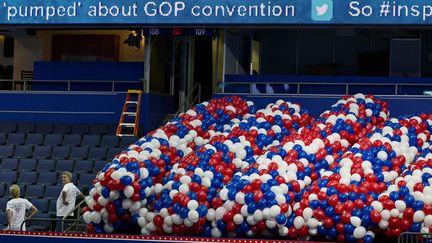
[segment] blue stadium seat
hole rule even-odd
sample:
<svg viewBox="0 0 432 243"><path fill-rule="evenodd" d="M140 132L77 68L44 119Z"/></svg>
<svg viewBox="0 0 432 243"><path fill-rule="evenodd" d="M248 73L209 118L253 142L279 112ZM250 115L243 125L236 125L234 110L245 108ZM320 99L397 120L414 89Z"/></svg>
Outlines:
<svg viewBox="0 0 432 243"><path fill-rule="evenodd" d="M48 212L51 214L56 214L57 209L56 205L57 207L57 200L53 198L54 199L49 200L49 208ZM58 195L59 197L60 192L59 190L57 197ZM61 188L60 189L61 191Z"/></svg>
<svg viewBox="0 0 432 243"><path fill-rule="evenodd" d="M56 167L56 169L55 170L59 172L64 171L73 171L74 164L74 160L70 160L62 159L61 160L57 160Z"/></svg>
<svg viewBox="0 0 432 243"><path fill-rule="evenodd" d="M88 148L86 147L72 147L70 153L69 157L70 159L79 160L86 159L88 155Z"/></svg>
<svg viewBox="0 0 432 243"><path fill-rule="evenodd" d="M3 228L7 226L7 213L4 211L0 211L0 227Z"/></svg>
<svg viewBox="0 0 432 243"><path fill-rule="evenodd" d="M51 185L56 184L58 179L58 177L57 172L39 172L38 180L38 184Z"/></svg>
<svg viewBox="0 0 432 243"><path fill-rule="evenodd" d="M109 124L91 124L91 125L90 129L89 134L102 135L107 133L108 125Z"/></svg>
<svg viewBox="0 0 432 243"><path fill-rule="evenodd" d="M5 212L7 202L9 201L9 198L0 198L0 208L2 212L4 210Z"/></svg>
<svg viewBox="0 0 432 243"><path fill-rule="evenodd" d="M4 122L0 123L0 133L9 133L16 132L17 126L17 124L13 122Z"/></svg>
<svg viewBox="0 0 432 243"><path fill-rule="evenodd" d="M23 145L21 146L15 146L14 155L13 157L16 158L29 158L33 156L33 147L30 145Z"/></svg>
<svg viewBox="0 0 432 243"><path fill-rule="evenodd" d="M6 193L6 184L2 183L0 183L0 198L2 198ZM0 210L2 210L1 207Z"/></svg>
<svg viewBox="0 0 432 243"><path fill-rule="evenodd" d="M64 147L53 147L52 153L51 154L51 158L54 159L67 159L69 157L70 147L66 146Z"/></svg>
<svg viewBox="0 0 432 243"><path fill-rule="evenodd" d="M37 166L37 159L30 158L28 159L20 159L18 169L21 171L35 171Z"/></svg>
<svg viewBox="0 0 432 243"><path fill-rule="evenodd" d="M93 180L96 178L96 175L92 174L80 174L79 183L79 185L83 186L87 186L88 184L88 186L92 185Z"/></svg>
<svg viewBox="0 0 432 243"><path fill-rule="evenodd" d="M28 145L42 145L44 138L44 134L38 133L30 133L28 134L27 135L26 142L24 142Z"/></svg>
<svg viewBox="0 0 432 243"><path fill-rule="evenodd" d="M63 145L66 146L80 146L81 144L81 142L82 136L78 134L68 134L64 136Z"/></svg>
<svg viewBox="0 0 432 243"><path fill-rule="evenodd" d="M87 173L92 172L93 168L93 161L89 160L78 160L76 161L75 162L74 171L82 173Z"/></svg>
<svg viewBox="0 0 432 243"><path fill-rule="evenodd" d="M20 172L19 175L18 182L21 184L35 184L37 181L37 172L33 171L22 171L24 172Z"/></svg>
<svg viewBox="0 0 432 243"><path fill-rule="evenodd" d="M54 125L51 123L37 123L35 127L35 133L41 133L45 134L52 133Z"/></svg>
<svg viewBox="0 0 432 243"><path fill-rule="evenodd" d="M102 170L107 163L108 162L102 161L95 161L94 164L93 168L93 172L96 173Z"/></svg>
<svg viewBox="0 0 432 243"><path fill-rule="evenodd" d="M12 157L13 153L13 148L14 150L13 146L9 145L4 145L0 146L0 158L8 158Z"/></svg>
<svg viewBox="0 0 432 243"><path fill-rule="evenodd" d="M44 198L49 199L57 199L59 196L62 189L62 186L58 185L47 185L45 188Z"/></svg>
<svg viewBox="0 0 432 243"><path fill-rule="evenodd" d="M27 184L26 189L25 197L28 199L38 198L42 198L44 194L45 185L28 185Z"/></svg>
<svg viewBox="0 0 432 243"><path fill-rule="evenodd" d="M118 124L114 124L115 123L111 124L108 124L107 133L107 135L115 135L116 133L116 129L117 131Z"/></svg>
<svg viewBox="0 0 432 243"><path fill-rule="evenodd" d="M82 146L94 147L98 147L100 144L101 136L99 135L84 135L83 138L82 142Z"/></svg>
<svg viewBox="0 0 432 243"><path fill-rule="evenodd" d="M88 134L90 129L90 124L72 124L72 127L71 134L79 134L83 135L84 134Z"/></svg>
<svg viewBox="0 0 432 243"><path fill-rule="evenodd" d="M5 145L7 140L7 134L5 133L0 133L0 145Z"/></svg>
<svg viewBox="0 0 432 243"><path fill-rule="evenodd" d="M48 199L36 199L38 198L34 199L30 200L30 201L41 213L46 212L48 212L49 206L48 201L49 203Z"/></svg>
<svg viewBox="0 0 432 243"><path fill-rule="evenodd" d="M8 184L12 184L17 182L17 171L0 171L0 182L2 182Z"/></svg>
<svg viewBox="0 0 432 243"><path fill-rule="evenodd" d="M125 149L130 146L130 145L135 143L138 139L138 137L134 136L122 136L120 140L120 148Z"/></svg>
<svg viewBox="0 0 432 243"><path fill-rule="evenodd" d="M56 161L52 159L40 159L38 160L37 169L39 171L54 171L56 165Z"/></svg>
<svg viewBox="0 0 432 243"><path fill-rule="evenodd" d="M1 167L0 168L3 170L17 170L18 168L19 163L18 159L12 158L6 158L2 159Z"/></svg>
<svg viewBox="0 0 432 243"><path fill-rule="evenodd" d="M53 133L58 134L70 134L72 126L71 124L67 123L56 123L54 126Z"/></svg>
<svg viewBox="0 0 432 243"><path fill-rule="evenodd" d="M35 127L34 123L18 123L17 126L17 131L15 132L19 133L23 133L25 134L29 133L33 133L35 128Z"/></svg>
<svg viewBox="0 0 432 243"><path fill-rule="evenodd" d="M90 147L88 155L88 159L91 160L106 160L107 148L105 147Z"/></svg>
<svg viewBox="0 0 432 243"><path fill-rule="evenodd" d="M7 135L9 136L8 137L7 142L10 145L21 145L25 143L25 134L23 133L11 133Z"/></svg>
<svg viewBox="0 0 432 243"><path fill-rule="evenodd" d="M33 157L36 158L41 159L50 158L51 156L51 146L35 146L34 149Z"/></svg>
<svg viewBox="0 0 432 243"><path fill-rule="evenodd" d="M111 147L118 147L119 143L119 138L117 136L113 135L103 135L102 137L100 146Z"/></svg>
<svg viewBox="0 0 432 243"><path fill-rule="evenodd" d="M63 140L63 135L61 134L46 134L44 139L44 143L43 144L45 145L58 146L62 144Z"/></svg>
<svg viewBox="0 0 432 243"><path fill-rule="evenodd" d="M107 159L110 163L112 160L116 155L122 152L122 149L120 148L109 148L107 154Z"/></svg>

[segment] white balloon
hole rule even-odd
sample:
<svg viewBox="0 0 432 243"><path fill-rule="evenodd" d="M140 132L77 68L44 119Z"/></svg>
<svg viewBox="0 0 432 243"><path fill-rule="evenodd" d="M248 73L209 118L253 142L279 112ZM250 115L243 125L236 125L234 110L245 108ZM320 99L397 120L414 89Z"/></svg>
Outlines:
<svg viewBox="0 0 432 243"><path fill-rule="evenodd" d="M211 236L214 238L220 238L222 235L219 229L215 228L214 227L211 231Z"/></svg>
<svg viewBox="0 0 432 243"><path fill-rule="evenodd" d="M297 216L294 220L294 226L296 229L300 229L303 225L304 227L304 221L303 217Z"/></svg>
<svg viewBox="0 0 432 243"><path fill-rule="evenodd" d="M305 220L306 221L307 221L312 218L313 212L314 211L310 208L308 207L304 209L303 212L303 216Z"/></svg>
<svg viewBox="0 0 432 243"><path fill-rule="evenodd" d="M361 224L361 219L358 217L354 216L350 218L350 223L355 227L359 227Z"/></svg>
<svg viewBox="0 0 432 243"><path fill-rule="evenodd" d="M113 225L105 224L104 227L104 231L107 233L112 233L114 230L115 229L111 226Z"/></svg>
<svg viewBox="0 0 432 243"><path fill-rule="evenodd" d="M123 192L124 192L124 195L128 198L130 198L134 193L134 188L131 186L126 186Z"/></svg>
<svg viewBox="0 0 432 243"><path fill-rule="evenodd" d="M188 209L190 210L194 210L198 208L198 202L195 200L190 200L187 205Z"/></svg>
<svg viewBox="0 0 432 243"><path fill-rule="evenodd" d="M244 219L244 217L240 214L236 214L233 219L233 222L237 225L239 225L243 223Z"/></svg>
<svg viewBox="0 0 432 243"><path fill-rule="evenodd" d="M214 221L216 218L216 210L215 212L214 208L211 208L207 211L206 218L209 221Z"/></svg>
<svg viewBox="0 0 432 243"><path fill-rule="evenodd" d="M190 210L188 214L188 218L191 222L195 223L198 222L199 218L199 215L197 211L195 210Z"/></svg>
<svg viewBox="0 0 432 243"><path fill-rule="evenodd" d="M279 206L277 205L273 205L270 209L270 217L275 218L279 213L280 215L281 210Z"/></svg>
<svg viewBox="0 0 432 243"><path fill-rule="evenodd" d="M124 199L122 203L122 207L125 209L129 209L132 205L132 201L129 199Z"/></svg>
<svg viewBox="0 0 432 243"><path fill-rule="evenodd" d="M83 218L86 223L86 224L90 224L92 220L91 217L92 216L91 212L87 212L89 211L85 212L83 215Z"/></svg>
<svg viewBox="0 0 432 243"><path fill-rule="evenodd" d="M425 215L424 222L425 226L428 227L432 225L432 215L427 215L426 217Z"/></svg>
<svg viewBox="0 0 432 243"><path fill-rule="evenodd" d="M415 212L413 217L413 221L415 222L419 222L423 221L423 220L425 217L425 215L423 211L421 210L419 210Z"/></svg>
<svg viewBox="0 0 432 243"><path fill-rule="evenodd" d="M94 223L99 224L101 220L101 214L99 212L95 211L93 213L92 211L90 218L91 216L91 221Z"/></svg>
<svg viewBox="0 0 432 243"><path fill-rule="evenodd" d="M354 231L353 236L357 239L362 239L366 234L366 229L362 226L358 226L360 227L356 227Z"/></svg>

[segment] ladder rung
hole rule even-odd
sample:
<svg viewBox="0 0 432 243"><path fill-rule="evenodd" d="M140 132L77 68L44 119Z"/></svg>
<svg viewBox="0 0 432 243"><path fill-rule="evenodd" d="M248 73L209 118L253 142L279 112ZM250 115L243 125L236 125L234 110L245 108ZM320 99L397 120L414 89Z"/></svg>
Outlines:
<svg viewBox="0 0 432 243"><path fill-rule="evenodd" d="M128 93L137 94L141 94L144 92L141 90L128 90Z"/></svg>
<svg viewBox="0 0 432 243"><path fill-rule="evenodd" d="M135 116L138 114L135 112L123 112L122 115Z"/></svg>
<svg viewBox="0 0 432 243"><path fill-rule="evenodd" d="M120 137L125 136L131 136L131 137L136 135L132 134L117 134L115 135Z"/></svg>
<svg viewBox="0 0 432 243"><path fill-rule="evenodd" d="M138 101L127 101L124 103L129 104L138 104Z"/></svg>
<svg viewBox="0 0 432 243"><path fill-rule="evenodd" d="M133 123L121 123L118 125L122 126L131 127L135 127L135 124Z"/></svg>

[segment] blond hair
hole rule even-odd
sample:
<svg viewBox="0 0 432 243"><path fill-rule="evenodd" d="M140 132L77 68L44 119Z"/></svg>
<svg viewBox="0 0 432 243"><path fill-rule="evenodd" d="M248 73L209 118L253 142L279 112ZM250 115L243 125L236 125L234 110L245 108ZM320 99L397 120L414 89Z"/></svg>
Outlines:
<svg viewBox="0 0 432 243"><path fill-rule="evenodd" d="M72 181L72 177L73 177L71 172L67 171L63 171L65 172L62 172L62 177L64 174L67 178L68 177L69 180Z"/></svg>
<svg viewBox="0 0 432 243"><path fill-rule="evenodd" d="M12 185L11 185L9 190L11 195L12 195L13 198L18 198L20 195L20 187L18 185L14 184Z"/></svg>

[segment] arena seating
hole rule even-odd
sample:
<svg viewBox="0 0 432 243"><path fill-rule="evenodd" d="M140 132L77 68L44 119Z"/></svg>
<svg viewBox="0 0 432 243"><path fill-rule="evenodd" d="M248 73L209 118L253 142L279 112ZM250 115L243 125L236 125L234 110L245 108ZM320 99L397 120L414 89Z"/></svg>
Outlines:
<svg viewBox="0 0 432 243"><path fill-rule="evenodd" d="M39 209L38 218L55 217L56 201L62 187L60 176L61 171L71 171L73 175L73 182L84 191L89 190L96 173L102 169L105 164L124 148L136 141L138 137L127 137L119 138L115 136L116 124L36 124L13 122L0 123L0 230L6 225L6 214L5 210L7 201L10 200L9 189L10 185L16 183L21 187L21 196L28 199ZM31 225L35 230L45 229L51 224L46 222L35 222Z"/></svg>

